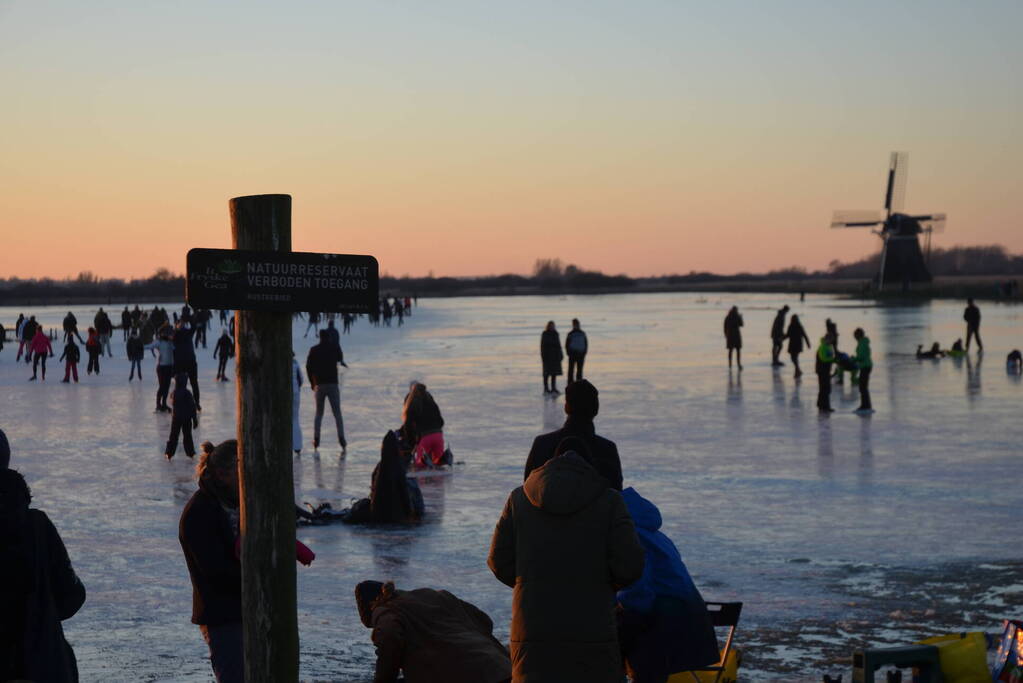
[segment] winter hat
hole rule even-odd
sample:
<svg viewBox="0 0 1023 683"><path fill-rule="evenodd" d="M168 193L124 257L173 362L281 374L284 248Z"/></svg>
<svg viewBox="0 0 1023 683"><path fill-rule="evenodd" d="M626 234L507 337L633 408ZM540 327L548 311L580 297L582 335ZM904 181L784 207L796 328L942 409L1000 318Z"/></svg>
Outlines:
<svg viewBox="0 0 1023 683"><path fill-rule="evenodd" d="M9 468L11 451L7 438L3 430L0 428L0 470L5 470Z"/></svg>
<svg viewBox="0 0 1023 683"><path fill-rule="evenodd" d="M367 628L371 628L372 607L373 603L382 592L384 584L378 581L363 581L355 586L355 595L357 606L361 621Z"/></svg>

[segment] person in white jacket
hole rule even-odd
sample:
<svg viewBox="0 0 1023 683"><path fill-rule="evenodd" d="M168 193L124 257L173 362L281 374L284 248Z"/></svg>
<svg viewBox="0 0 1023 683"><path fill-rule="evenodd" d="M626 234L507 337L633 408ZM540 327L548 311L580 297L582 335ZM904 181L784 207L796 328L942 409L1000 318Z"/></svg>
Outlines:
<svg viewBox="0 0 1023 683"><path fill-rule="evenodd" d="M293 429L293 449L296 455L300 455L303 441L300 423L300 406L301 388L303 383L302 378L302 371L293 354L293 361L291 374L292 378L293 402L292 407Z"/></svg>
<svg viewBox="0 0 1023 683"><path fill-rule="evenodd" d="M158 381L158 387L156 397L156 412L172 412L167 403L171 380L174 374L174 346L170 334L170 327L165 325L160 331L157 339L143 347L146 350L156 349L158 356L156 370Z"/></svg>

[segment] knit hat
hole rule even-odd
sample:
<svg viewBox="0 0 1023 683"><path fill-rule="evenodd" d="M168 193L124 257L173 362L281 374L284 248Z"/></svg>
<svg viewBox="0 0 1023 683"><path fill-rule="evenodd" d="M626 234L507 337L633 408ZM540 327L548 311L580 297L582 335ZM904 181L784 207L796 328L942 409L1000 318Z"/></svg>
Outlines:
<svg viewBox="0 0 1023 683"><path fill-rule="evenodd" d="M11 453L9 443L3 430L0 430L0 470L7 469L9 468L10 458Z"/></svg>
<svg viewBox="0 0 1023 683"><path fill-rule="evenodd" d="M355 597L360 618L365 627L370 628L372 625L371 619L372 615L372 604L381 593L384 585L381 581L364 581L356 585L355 590Z"/></svg>

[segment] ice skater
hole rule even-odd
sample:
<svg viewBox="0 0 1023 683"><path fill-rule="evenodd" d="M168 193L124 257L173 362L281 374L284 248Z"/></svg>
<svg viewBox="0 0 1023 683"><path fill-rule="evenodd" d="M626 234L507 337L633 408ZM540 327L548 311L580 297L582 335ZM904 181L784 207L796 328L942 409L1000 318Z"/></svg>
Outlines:
<svg viewBox="0 0 1023 683"><path fill-rule="evenodd" d="M192 433L193 428L198 428L199 423L196 403L187 388L189 378L187 373L181 372L176 375L175 389L171 401L173 406L170 432L165 450L165 456L169 461L175 454L177 449L179 434L181 434L186 455L190 458L194 457L195 451Z"/></svg>
<svg viewBox="0 0 1023 683"><path fill-rule="evenodd" d="M315 329L317 336L319 333L319 329L320 313L311 311L308 314L306 331L303 338L307 338L310 330Z"/></svg>
<svg viewBox="0 0 1023 683"><path fill-rule="evenodd" d="M556 395L560 394L556 386L556 377L562 374L561 364L563 357L559 336L556 329L554 321L548 321L546 327L541 336L540 351L543 373L544 391L545 395Z"/></svg>
<svg viewBox="0 0 1023 683"><path fill-rule="evenodd" d="M127 341L130 335L133 326L131 312L126 304L124 308L121 312L121 326L123 334L123 340Z"/></svg>
<svg viewBox="0 0 1023 683"><path fill-rule="evenodd" d="M818 379L819 388L817 402L817 406L820 413L829 413L834 412L830 404L831 384L831 372L836 356L835 346L831 334L821 337L820 344L817 350L815 368Z"/></svg>
<svg viewBox="0 0 1023 683"><path fill-rule="evenodd" d="M174 363L174 374L185 373L188 377L191 385L196 410L201 411L200 391L198 384L198 375L194 341L194 331L189 322L191 315L186 315L187 310L186 306L179 321L173 335L174 349L173 353Z"/></svg>
<svg viewBox="0 0 1023 683"><path fill-rule="evenodd" d="M565 343L565 348L568 359L568 373L567 384L583 379L583 368L588 348L588 341L585 332L581 329L579 319L572 319L572 328L566 336Z"/></svg>
<svg viewBox="0 0 1023 683"><path fill-rule="evenodd" d="M340 346L330 341L327 329L319 332L320 343L312 347L307 356L306 369L310 385L315 395L316 407L314 422L314 435L313 446L315 451L319 447L322 422L325 402L329 401L336 425L338 438L342 454L346 453L347 443L345 438L342 413L340 406L340 395L338 373L338 364L347 367Z"/></svg>
<svg viewBox="0 0 1023 683"><path fill-rule="evenodd" d="M157 354L157 360L156 371L158 382L156 397L156 412L170 412L171 410L167 403L174 367L174 347L171 338L171 327L165 323L158 334L158 338L143 348L150 350L155 350Z"/></svg>
<svg viewBox="0 0 1023 683"><path fill-rule="evenodd" d="M295 455L300 455L303 443L303 438L301 429L300 410L301 388L303 384L302 371L292 351L292 396L293 400L292 407L292 426L293 448Z"/></svg>
<svg viewBox="0 0 1023 683"><path fill-rule="evenodd" d="M772 324L770 335L772 340L772 367L779 367L783 365L779 358L783 347L783 342L786 336L785 331L785 319L786 315L790 309L788 305L784 305L777 313Z"/></svg>
<svg viewBox="0 0 1023 683"><path fill-rule="evenodd" d="M85 346L88 357L87 370L87 374L92 374L94 371L98 376L100 372L99 358L102 354L102 348L97 331L94 327L89 327L87 340Z"/></svg>
<svg viewBox="0 0 1023 683"><path fill-rule="evenodd" d="M873 366L871 355L870 341L862 328L858 328L852 333L857 342L855 361L858 372L858 385L860 396L860 404L856 412L860 414L869 414L874 412L871 401L869 390L869 381Z"/></svg>
<svg viewBox="0 0 1023 683"><path fill-rule="evenodd" d="M42 367L42 381L46 380L46 359L54 355L51 342L49 338L43 330L42 326L37 326L35 335L31 342L31 351L33 358L33 374L29 381L33 381L37 379L37 371L40 363Z"/></svg>
<svg viewBox="0 0 1023 683"><path fill-rule="evenodd" d="M742 338L740 329L744 324L742 316L739 314L737 306L733 306L725 317L723 327L726 340L726 345L728 352L728 360L729 368L732 368L732 356L734 350L738 369L742 370L741 358Z"/></svg>
<svg viewBox="0 0 1023 683"><path fill-rule="evenodd" d="M107 353L109 357L113 357L110 339L113 329L112 323L107 313L100 307L94 318L94 326L97 332L102 351Z"/></svg>
<svg viewBox="0 0 1023 683"><path fill-rule="evenodd" d="M23 348L25 352L25 364L31 363L32 357L32 344L36 333L40 326L36 323L35 316L31 316L22 325L19 337L21 343L16 361L21 358Z"/></svg>
<svg viewBox="0 0 1023 683"><path fill-rule="evenodd" d="M64 343L71 337L77 337L80 342L84 343L77 329L77 320L72 311L69 311L63 320L62 324L64 335Z"/></svg>
<svg viewBox="0 0 1023 683"><path fill-rule="evenodd" d="M58 362L65 361L65 375L61 383L69 383L72 375L75 383L79 383L77 365L80 360L80 349L75 343L73 337L69 337Z"/></svg>
<svg viewBox="0 0 1023 683"><path fill-rule="evenodd" d="M129 382L131 382L137 372L139 381L142 381L142 361L145 355L145 348L140 336L134 330L126 343L126 350L127 356L130 362L130 371Z"/></svg>
<svg viewBox="0 0 1023 683"><path fill-rule="evenodd" d="M803 373L800 368L798 358L804 347L804 341L806 348L811 348L811 343L798 315L792 315L789 322L789 326L785 335L788 340L788 352L795 369L794 374L794 378L800 378Z"/></svg>
<svg viewBox="0 0 1023 683"><path fill-rule="evenodd" d="M979 332L981 317L980 309L975 304L973 298L969 298L967 307L964 311L963 318L966 322L967 326L966 347L966 351L969 351L971 341L975 336L979 352L983 352L983 346Z"/></svg>
<svg viewBox="0 0 1023 683"><path fill-rule="evenodd" d="M225 327L215 346L213 356L216 360L219 357L216 379L225 382L229 381L226 375L225 369L229 360L234 354L234 344Z"/></svg>
<svg viewBox="0 0 1023 683"><path fill-rule="evenodd" d="M1023 373L1023 354L1019 349L1015 349L1007 355L1007 369L1010 373L1017 374Z"/></svg>

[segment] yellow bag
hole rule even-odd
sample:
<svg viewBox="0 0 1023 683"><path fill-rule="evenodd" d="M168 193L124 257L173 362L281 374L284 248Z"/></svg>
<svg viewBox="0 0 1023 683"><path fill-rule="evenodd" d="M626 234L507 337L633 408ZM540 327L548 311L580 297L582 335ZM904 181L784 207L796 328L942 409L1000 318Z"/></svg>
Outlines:
<svg viewBox="0 0 1023 683"><path fill-rule="evenodd" d="M718 680L718 683L736 683L738 670L742 660L742 654L740 649L733 647L730 651L725 665L725 669ZM671 675L668 680L668 683L695 683L693 676L691 672L681 672ZM697 671L695 680L701 683L714 683L718 672L711 671ZM721 665L719 661L716 665Z"/></svg>
<svg viewBox="0 0 1023 683"><path fill-rule="evenodd" d="M982 632L971 632L938 636L919 641L919 644L938 646L940 666L946 683L990 683L991 677L987 663L987 649L986 638Z"/></svg>

